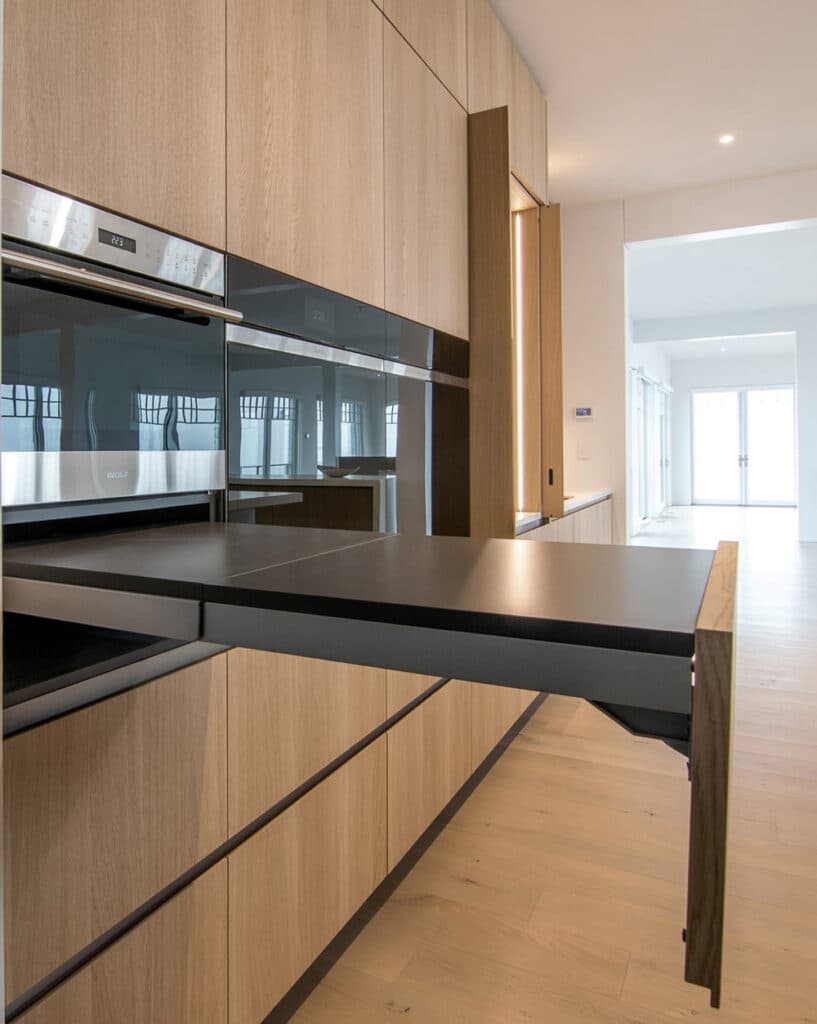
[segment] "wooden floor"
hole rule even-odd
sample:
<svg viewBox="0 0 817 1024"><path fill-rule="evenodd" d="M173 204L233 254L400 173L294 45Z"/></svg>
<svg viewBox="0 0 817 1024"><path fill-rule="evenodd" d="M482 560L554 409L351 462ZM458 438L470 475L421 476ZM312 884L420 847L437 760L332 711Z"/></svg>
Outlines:
<svg viewBox="0 0 817 1024"><path fill-rule="evenodd" d="M365 1024L403 1020L434 1024L507 1024L511 1022L633 1024L685 1020L773 1024L817 1024L817 545L797 545L794 510L703 510L675 509L638 539L640 543L674 546L712 546L718 538L741 540L736 719L723 1009L710 1010L706 992L684 984L682 978L688 796L685 760L659 743L632 738L588 705L573 699L549 697L408 876L293 1016L301 1024Z"/></svg>

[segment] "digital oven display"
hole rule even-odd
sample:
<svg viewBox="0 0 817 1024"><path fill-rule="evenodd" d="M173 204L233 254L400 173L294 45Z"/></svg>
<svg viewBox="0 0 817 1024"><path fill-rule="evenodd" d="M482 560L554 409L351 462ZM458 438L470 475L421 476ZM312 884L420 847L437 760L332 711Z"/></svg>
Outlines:
<svg viewBox="0 0 817 1024"><path fill-rule="evenodd" d="M103 228L98 228L98 239L100 243L133 253L136 253L136 243L135 239L119 234L114 233Z"/></svg>

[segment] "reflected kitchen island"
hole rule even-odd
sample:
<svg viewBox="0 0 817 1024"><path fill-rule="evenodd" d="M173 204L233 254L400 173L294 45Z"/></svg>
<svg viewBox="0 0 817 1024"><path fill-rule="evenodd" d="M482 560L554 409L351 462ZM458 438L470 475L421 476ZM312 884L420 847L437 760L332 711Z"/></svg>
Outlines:
<svg viewBox="0 0 817 1024"><path fill-rule="evenodd" d="M353 474L343 477L331 477L321 473L284 477L268 477L246 476L230 478L229 487L248 493L252 491L290 493L300 497L300 502L257 508L255 523L288 527L307 527L323 529L346 529L387 533L395 531L396 478L394 474Z"/></svg>

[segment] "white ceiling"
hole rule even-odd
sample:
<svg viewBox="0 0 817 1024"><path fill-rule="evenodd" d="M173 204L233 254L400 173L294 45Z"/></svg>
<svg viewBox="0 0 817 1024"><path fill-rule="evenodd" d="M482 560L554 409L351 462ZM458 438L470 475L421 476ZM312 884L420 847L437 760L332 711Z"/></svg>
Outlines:
<svg viewBox="0 0 817 1024"><path fill-rule="evenodd" d="M490 0L548 98L551 198L556 202L577 203L772 173L817 165L817 0ZM718 136L733 131L737 140L730 148L718 145Z"/></svg>
<svg viewBox="0 0 817 1024"><path fill-rule="evenodd" d="M696 241L674 240L665 242L628 246L628 290L631 318L635 320L706 315L715 313L749 311L784 307L817 305L817 223L809 222L795 228L747 233L729 237L715 237Z"/></svg>
<svg viewBox="0 0 817 1024"><path fill-rule="evenodd" d="M732 359L736 357L771 355L794 355L796 350L796 339L793 333L681 340L647 343L637 346L636 353L642 348L663 354L672 361L691 359Z"/></svg>

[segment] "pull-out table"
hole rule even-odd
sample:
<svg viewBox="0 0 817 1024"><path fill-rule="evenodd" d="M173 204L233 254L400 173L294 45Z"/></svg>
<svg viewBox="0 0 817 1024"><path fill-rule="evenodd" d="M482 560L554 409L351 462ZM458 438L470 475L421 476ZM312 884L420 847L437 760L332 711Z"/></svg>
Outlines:
<svg viewBox="0 0 817 1024"><path fill-rule="evenodd" d="M232 524L196 524L143 530L7 548L4 565L6 609L187 640L199 640L576 696L592 701L632 730L666 740L690 757L691 801L685 980L708 987L714 1007L720 1000L737 552L733 543L708 551L407 536Z"/></svg>

